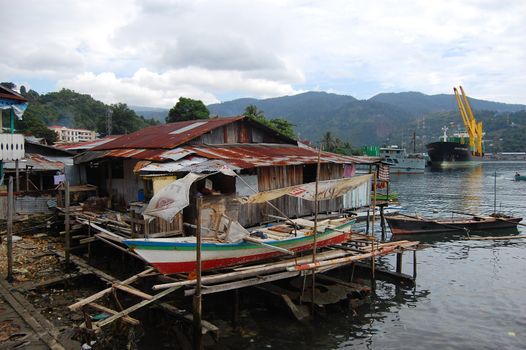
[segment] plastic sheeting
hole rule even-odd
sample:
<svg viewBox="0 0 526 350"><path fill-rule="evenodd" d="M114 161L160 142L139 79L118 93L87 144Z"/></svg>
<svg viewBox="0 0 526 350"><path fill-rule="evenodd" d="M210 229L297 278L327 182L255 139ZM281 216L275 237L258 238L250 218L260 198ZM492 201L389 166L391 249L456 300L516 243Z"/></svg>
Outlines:
<svg viewBox="0 0 526 350"><path fill-rule="evenodd" d="M316 183L314 182L299 185L268 191L260 192L251 196L239 198L239 201L244 204L247 203L262 203L287 195L312 201L315 201L316 187L315 189ZM352 178L322 181L319 182L318 187L318 200L326 200L336 198L363 184L369 182L373 175L368 173L367 175L357 176Z"/></svg>

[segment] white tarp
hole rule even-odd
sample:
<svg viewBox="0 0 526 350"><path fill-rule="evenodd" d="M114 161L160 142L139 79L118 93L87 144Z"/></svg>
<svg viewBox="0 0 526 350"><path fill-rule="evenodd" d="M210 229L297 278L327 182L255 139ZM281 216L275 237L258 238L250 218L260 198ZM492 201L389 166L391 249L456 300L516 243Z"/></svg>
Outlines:
<svg viewBox="0 0 526 350"><path fill-rule="evenodd" d="M177 213L189 205L189 191L192 184L196 181L213 174L201 174L190 172L184 177L176 180L165 187L154 196L150 201L147 207L143 213L144 219L149 219L153 217L158 217L170 222L171 222ZM236 176L235 172L227 166L223 164L216 164L217 166L216 171L228 176Z"/></svg>
<svg viewBox="0 0 526 350"><path fill-rule="evenodd" d="M283 196L288 195L312 201L315 201L315 182L299 185L273 190L261 192L247 197L242 197L238 199L241 203L261 203L275 199ZM326 200L335 198L341 196L364 183L370 181L373 175L368 173L367 175L357 176L350 178L332 180L320 181L318 185L318 200Z"/></svg>
<svg viewBox="0 0 526 350"><path fill-rule="evenodd" d="M151 199L143 214L144 218L158 217L170 222L171 222L177 213L189 205L189 191L192 184L196 181L208 175L189 173L184 177L173 182L165 187Z"/></svg>

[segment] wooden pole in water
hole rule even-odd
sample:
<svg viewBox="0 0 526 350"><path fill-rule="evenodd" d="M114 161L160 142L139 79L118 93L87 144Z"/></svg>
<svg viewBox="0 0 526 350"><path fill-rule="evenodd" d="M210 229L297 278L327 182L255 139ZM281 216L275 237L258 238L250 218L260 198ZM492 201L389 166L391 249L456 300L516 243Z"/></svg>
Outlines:
<svg viewBox="0 0 526 350"><path fill-rule="evenodd" d="M403 253L397 253L396 256L396 271L397 273L401 273L402 271L402 263Z"/></svg>
<svg viewBox="0 0 526 350"><path fill-rule="evenodd" d="M416 250L417 249L413 250L413 279L416 280L417 274L417 263Z"/></svg>
<svg viewBox="0 0 526 350"><path fill-rule="evenodd" d="M315 214L314 220L313 245L312 262L315 263L316 261L317 237L318 212L319 211L318 194L318 190L320 174L321 145L318 151L317 166L316 180L315 187L315 211L314 216ZM312 271L312 283L311 300L312 304L311 305L311 313L314 317L315 307L314 309L315 301L315 279L316 277L315 272L315 268Z"/></svg>
<svg viewBox="0 0 526 350"><path fill-rule="evenodd" d="M12 243L13 225L14 199L13 192L13 179L10 175L8 185L8 192L7 215L7 264L7 276L6 280L10 283L14 281L13 274L13 241Z"/></svg>
<svg viewBox="0 0 526 350"><path fill-rule="evenodd" d="M65 189L65 199L64 197L65 203L65 266L66 270L69 269L70 263L70 243L71 245L70 238L70 194L69 181L66 180L64 183Z"/></svg>
<svg viewBox="0 0 526 350"><path fill-rule="evenodd" d="M496 196L497 188L496 190L497 177L497 173L495 170L494 177L494 209L493 213L496 214Z"/></svg>
<svg viewBox="0 0 526 350"><path fill-rule="evenodd" d="M386 229L385 222L384 209L384 205L381 205L380 208L380 215L381 223L380 221L381 227L381 240L384 241L386 240Z"/></svg>
<svg viewBox="0 0 526 350"><path fill-rule="evenodd" d="M193 300L193 322L194 338L193 336L194 349L198 350L202 349L202 324L201 320L202 312L201 278L201 239L201 220L202 197L198 196L196 199L196 265L196 283L195 292Z"/></svg>

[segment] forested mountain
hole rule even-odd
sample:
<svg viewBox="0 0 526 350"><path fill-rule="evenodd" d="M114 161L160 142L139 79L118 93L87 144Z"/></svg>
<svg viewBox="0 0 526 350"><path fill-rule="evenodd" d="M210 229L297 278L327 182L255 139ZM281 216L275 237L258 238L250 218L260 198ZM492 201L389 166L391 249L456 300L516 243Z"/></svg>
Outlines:
<svg viewBox="0 0 526 350"><path fill-rule="evenodd" d="M32 89L28 91L22 86L19 92L30 101L22 119L15 122L15 128L20 132L38 137L44 137L50 142L54 141L54 132L46 127L56 125L93 130L102 135L107 135L107 117L110 112L112 116L111 130L113 134L121 134L130 133L156 123L154 120L150 120L138 115L125 104L119 103L112 105L107 105L94 99L90 95L82 94L66 89L41 95Z"/></svg>
<svg viewBox="0 0 526 350"><path fill-rule="evenodd" d="M389 144L409 145L414 131L418 140L417 144L422 151L424 143L436 140L442 133L442 127L447 125L451 130L461 129L462 125L454 94L426 95L418 92L388 93L379 94L367 100L358 100L352 97L320 92L310 92L302 94L262 100L252 99L241 99L207 106L211 113L224 116L241 114L247 105L254 105L264 112L265 116L272 118L283 118L293 123L300 138L318 142L322 139L323 135L328 132L345 142L350 142L353 146ZM526 150L526 133L521 135L519 131L526 127L526 113L517 111L526 110L526 105L514 105L468 98L478 120L484 121L488 151L497 151Z"/></svg>

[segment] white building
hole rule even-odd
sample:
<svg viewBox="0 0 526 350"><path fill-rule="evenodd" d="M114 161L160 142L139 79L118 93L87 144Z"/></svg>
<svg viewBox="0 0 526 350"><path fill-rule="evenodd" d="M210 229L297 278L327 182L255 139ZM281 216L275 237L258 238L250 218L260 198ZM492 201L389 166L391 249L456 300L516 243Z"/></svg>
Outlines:
<svg viewBox="0 0 526 350"><path fill-rule="evenodd" d="M96 135L95 131L84 129L77 129L69 128L62 126L50 126L49 129L53 130L57 135L57 141L67 143L74 143L78 142L91 141L96 139Z"/></svg>

